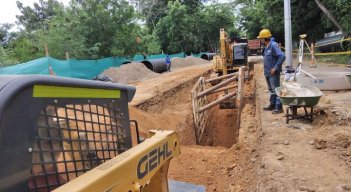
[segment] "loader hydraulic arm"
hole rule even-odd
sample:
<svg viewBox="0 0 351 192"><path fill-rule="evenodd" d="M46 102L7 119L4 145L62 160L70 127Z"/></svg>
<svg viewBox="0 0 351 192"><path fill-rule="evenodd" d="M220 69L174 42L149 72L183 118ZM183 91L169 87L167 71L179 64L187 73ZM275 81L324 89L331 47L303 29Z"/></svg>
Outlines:
<svg viewBox="0 0 351 192"><path fill-rule="evenodd" d="M135 192L168 192L168 182L167 175L170 159L180 154L180 148L177 134L173 131L149 131L153 136L142 143L106 162L73 180L55 190L55 192L77 191L98 191Z"/></svg>

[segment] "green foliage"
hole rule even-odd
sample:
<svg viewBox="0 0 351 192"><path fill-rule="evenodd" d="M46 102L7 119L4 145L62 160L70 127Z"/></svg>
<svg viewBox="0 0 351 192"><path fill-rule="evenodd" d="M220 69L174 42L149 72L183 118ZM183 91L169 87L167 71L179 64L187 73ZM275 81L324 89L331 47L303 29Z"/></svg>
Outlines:
<svg viewBox="0 0 351 192"><path fill-rule="evenodd" d="M348 55L329 55L325 56L316 56L317 61L320 62L325 63L346 64L350 64L351 60L351 57Z"/></svg>
<svg viewBox="0 0 351 192"><path fill-rule="evenodd" d="M351 1L349 0L333 0L332 2L329 0L321 0L321 1L325 6L335 17L335 18L339 23L345 32L346 34L351 35L351 19L350 15L351 7ZM337 30L333 23L324 15L322 17L322 21L324 25L325 26Z"/></svg>
<svg viewBox="0 0 351 192"><path fill-rule="evenodd" d="M8 64L28 61L45 55L44 44L48 45L50 56L61 59L65 58L67 51L71 58L82 59L95 59L112 56L131 56L135 54L159 54L162 50L166 53L210 51L215 51L218 47L220 28L224 28L231 36L242 35L247 35L249 39L256 38L261 28L269 28L278 42L284 42L284 10L283 1L277 0L235 0L226 4L215 3L203 5L204 0L139 0L135 1L119 0L72 0L68 6L64 6L56 0L39 0L39 2L26 7L17 0L17 5L20 11L16 24L25 29L15 32L10 32L13 24L0 24L0 64ZM298 35L306 33L309 40L314 42L323 37L324 33L332 31L335 27L317 6L315 0L291 0L292 24L293 38L297 39ZM351 19L349 15L351 8L351 1L347 0L320 0L327 8L341 25L347 34L351 35Z"/></svg>
<svg viewBox="0 0 351 192"><path fill-rule="evenodd" d="M57 58L64 59L67 51L71 58L86 58L89 56L93 57L94 54L97 57L95 52L91 52L87 53L86 48L85 38L82 34L81 28L77 27L79 25L79 21L73 19L71 20L66 18L70 18L69 12L68 14L67 12L63 15L58 16L51 21L50 25L49 30L37 30L36 35L39 40L39 45L41 45L39 49L41 53L44 53L43 45L47 44L50 56Z"/></svg>
<svg viewBox="0 0 351 192"><path fill-rule="evenodd" d="M134 54L139 52L140 48L140 43L138 43L139 36L138 34L139 30L137 26L133 24L122 26L121 26L117 32L115 34L113 40L113 44L112 53L113 55L124 56L134 55Z"/></svg>
<svg viewBox="0 0 351 192"><path fill-rule="evenodd" d="M280 42L284 42L284 1L270 0L257 1L249 0L235 0L236 4L241 6L240 13L240 19L243 29L245 29L249 38L255 38L263 27L271 30L273 34ZM319 8L314 0L301 1L299 0L291 0L291 10L292 32L293 39L297 39L299 34L307 34L309 39L314 42L319 39L322 38L324 33L336 30L336 28L323 13ZM351 2L348 0L339 0L331 2L328 0L321 0L327 8L336 18L340 23L346 32L349 34L351 33L351 18L348 16L351 10Z"/></svg>
<svg viewBox="0 0 351 192"><path fill-rule="evenodd" d="M191 30L192 24L193 23L192 18L188 15L186 6L179 3L179 1L175 1L174 3L170 2L168 5L169 11L168 15L162 18L156 26L156 33L160 38L162 48L165 48L167 52L175 53L182 51L191 51L194 41L194 35Z"/></svg>
<svg viewBox="0 0 351 192"><path fill-rule="evenodd" d="M127 1L123 0L116 1L102 0L89 0L85 1L77 1L73 2L70 10L68 10L71 15L70 20L77 20L69 22L77 22L79 27L80 27L79 32L85 39L85 44L88 50L95 50L98 52L93 55L89 55L90 51L87 52L89 58L113 56L116 53L122 52L125 54L133 53L133 51L127 50L131 47L118 47L116 46L126 45L134 37L130 36L127 38L130 32L135 30L136 26L134 23L134 12L133 7L129 5ZM97 43L100 45L97 48Z"/></svg>
<svg viewBox="0 0 351 192"><path fill-rule="evenodd" d="M141 43L140 41L141 46L140 53L145 54L160 54L161 52L160 40L159 40L158 36L154 33L150 34L149 30L146 28L142 28L141 31Z"/></svg>
<svg viewBox="0 0 351 192"><path fill-rule="evenodd" d="M15 33L11 32L10 33L11 28L15 25L8 23L4 23L6 24L0 24L0 43L3 47L7 47L7 46L11 40L15 37Z"/></svg>
<svg viewBox="0 0 351 192"><path fill-rule="evenodd" d="M20 62L32 60L36 59L41 56L39 53L39 48L35 36L28 34L24 33L20 33L14 42L13 40L8 46L8 55L12 58L19 58L18 61Z"/></svg>
<svg viewBox="0 0 351 192"><path fill-rule="evenodd" d="M177 0L139 0L138 3L138 7L139 7L144 19L145 19L147 27L151 30L152 33L154 29L155 29L158 22L170 12L169 8L168 3L172 3L176 1ZM190 13L196 12L201 6L202 8L202 0L182 0L177 2L183 5L185 5L188 9L187 11Z"/></svg>
<svg viewBox="0 0 351 192"><path fill-rule="evenodd" d="M5 50L3 47L3 46L0 45L0 65L1 67L4 66L10 65L18 62L12 58L11 57L7 52L11 50L9 49Z"/></svg>
<svg viewBox="0 0 351 192"><path fill-rule="evenodd" d="M112 1L108 0L88 0L84 1L72 0L70 6L65 8L54 0L45 1L41 0L39 4L34 4L34 8L24 7L18 2L22 15L18 16L19 23L24 26L28 34L33 39L26 39L27 46L34 42L33 46L37 48L38 54L44 55L44 44L48 45L50 56L64 60L67 51L71 58L84 59L94 59L111 56L118 54L119 56L126 55L132 55L138 52L138 47L133 39L139 36L140 27L136 24L134 10L125 0ZM27 61L28 57L24 57L22 48L18 46L24 42L14 44L14 51L21 62Z"/></svg>
<svg viewBox="0 0 351 192"><path fill-rule="evenodd" d="M39 0L39 4L34 2L33 7L33 8L29 6L25 7L23 5L20 1L16 1L18 9L20 10L21 14L16 16L18 20L18 24L23 26L26 30L30 31L34 31L38 29L47 29L50 21L56 15L60 13L63 9L63 5L58 2L59 1L53 0Z"/></svg>
<svg viewBox="0 0 351 192"><path fill-rule="evenodd" d="M236 19L230 6L223 4L213 4L204 7L199 13L197 17L196 22L199 26L198 31L199 36L203 38L203 43L201 51L207 51L209 50L214 51L216 46L218 48L219 38L219 32L221 28L224 28L231 36L235 36L239 35L240 31L236 25Z"/></svg>
<svg viewBox="0 0 351 192"><path fill-rule="evenodd" d="M228 31L236 31L234 28L234 24L235 18L230 8L224 5L216 4L209 6L202 7L202 9L198 9L197 12L190 14L188 7L176 1L168 3L169 13L161 19L157 25L155 31L160 40L162 49L166 52L174 53L179 52L194 52L212 50L218 45L219 34L220 28L224 28Z"/></svg>

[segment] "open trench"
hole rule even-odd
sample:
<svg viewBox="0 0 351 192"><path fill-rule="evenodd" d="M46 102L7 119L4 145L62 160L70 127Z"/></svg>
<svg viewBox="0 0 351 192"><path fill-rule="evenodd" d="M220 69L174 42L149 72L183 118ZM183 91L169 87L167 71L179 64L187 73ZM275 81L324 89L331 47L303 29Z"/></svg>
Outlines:
<svg viewBox="0 0 351 192"><path fill-rule="evenodd" d="M160 124L161 125L156 127L157 129L168 130L176 130L179 134L182 145L196 145L195 130L191 105L191 96L190 92L198 78L196 78L180 85L157 96L147 100L135 106L137 109L142 111L146 116L152 116L150 120L153 121L155 117ZM238 136L237 113L237 109L219 109L219 105L211 108L211 123L205 131L201 145L210 146L219 146L230 147L237 142ZM211 99L218 98L221 94L215 94L211 95ZM145 123L151 123L150 121Z"/></svg>
<svg viewBox="0 0 351 192"><path fill-rule="evenodd" d="M171 162L169 172L169 178L206 186L207 191L243 191L253 191L256 181L255 164L248 163L253 155L255 158L257 155L255 151L257 136L248 136L256 130L255 117L251 115L255 112L254 104L254 95L252 86L246 91L249 95L243 110L244 115L248 115L252 118L246 122L241 123L241 126L247 127L243 131L243 142L239 143L239 128L237 124L237 109L219 109L219 105L212 108L212 124L205 132L203 145L196 145L193 116L191 104L191 96L190 92L198 78L195 78L141 102L130 108L130 113L131 119L136 119L140 127L141 135L147 136L147 130L153 129L166 130L173 130L179 133L181 145L181 156L174 158ZM219 97L218 93L212 97Z"/></svg>

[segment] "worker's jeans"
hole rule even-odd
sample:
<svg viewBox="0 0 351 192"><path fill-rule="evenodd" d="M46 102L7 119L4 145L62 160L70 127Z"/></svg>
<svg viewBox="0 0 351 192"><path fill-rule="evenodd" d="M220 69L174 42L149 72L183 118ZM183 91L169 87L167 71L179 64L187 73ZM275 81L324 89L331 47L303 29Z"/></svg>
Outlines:
<svg viewBox="0 0 351 192"><path fill-rule="evenodd" d="M171 63L167 63L167 71L170 72L171 67Z"/></svg>
<svg viewBox="0 0 351 192"><path fill-rule="evenodd" d="M282 104L280 98L277 96L275 88L279 87L280 85L280 73L278 72L277 71L275 75L266 77L266 80L267 84L270 94L270 106L275 106L276 109L282 109Z"/></svg>

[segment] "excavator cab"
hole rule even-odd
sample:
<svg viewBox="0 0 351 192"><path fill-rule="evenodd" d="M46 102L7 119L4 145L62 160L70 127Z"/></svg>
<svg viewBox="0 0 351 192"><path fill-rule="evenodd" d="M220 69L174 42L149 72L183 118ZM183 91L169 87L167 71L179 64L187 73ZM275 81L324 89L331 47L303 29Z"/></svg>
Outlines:
<svg viewBox="0 0 351 192"><path fill-rule="evenodd" d="M247 41L246 39L238 38L230 38L226 31L222 28L221 30L220 28L220 53L214 56L212 61L213 71L219 75L217 76L225 75L238 71L240 67L245 66L247 66L248 62L248 50Z"/></svg>

